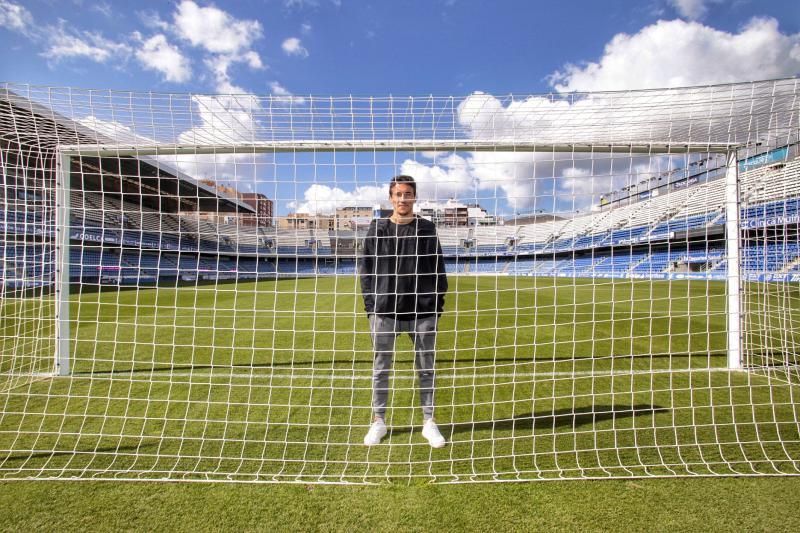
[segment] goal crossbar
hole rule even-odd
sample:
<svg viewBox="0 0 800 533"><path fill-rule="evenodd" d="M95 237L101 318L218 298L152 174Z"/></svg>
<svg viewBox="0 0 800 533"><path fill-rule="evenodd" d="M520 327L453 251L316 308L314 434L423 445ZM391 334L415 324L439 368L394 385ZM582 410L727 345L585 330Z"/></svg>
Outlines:
<svg viewBox="0 0 800 533"><path fill-rule="evenodd" d="M601 144L579 143L542 143L534 141L519 141L458 139L444 140L428 139L402 140L292 140L252 143L220 144L201 144L115 145L103 144L89 145L85 144L60 146L59 152L63 155L72 156L88 155L95 156L156 156L179 155L243 154L307 152L326 151L377 152L426 152L430 151L485 152L595 153L628 155L633 154L679 154L702 153L727 153L734 149L741 147L741 143L686 143L674 142L652 143L613 143Z"/></svg>

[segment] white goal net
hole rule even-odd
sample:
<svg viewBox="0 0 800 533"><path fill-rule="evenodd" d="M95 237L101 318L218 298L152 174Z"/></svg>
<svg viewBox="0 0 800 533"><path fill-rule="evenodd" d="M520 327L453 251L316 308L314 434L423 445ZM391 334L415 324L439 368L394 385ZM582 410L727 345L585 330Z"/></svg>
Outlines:
<svg viewBox="0 0 800 533"><path fill-rule="evenodd" d="M603 93L445 97L279 97L142 93L0 84L0 295L0 479L65 478L354 483L431 481L458 482L665 476L797 474L800 454L797 389L800 336L800 105L797 79L701 87ZM434 259L447 283L443 311L426 308L407 336L397 307L385 313L371 332L363 281L382 252L395 270L392 283ZM415 178L414 227L436 232L432 254L376 251L394 210L388 182L399 174ZM379 369L376 339L396 335L391 368ZM383 413L388 432L377 445L364 445L375 412ZM423 421L431 412L446 443L434 449L422 434ZM427 342L418 333L425 312L439 317ZM380 372L388 377L384 412L375 406ZM424 301L422 289L406 294L396 288L390 300Z"/></svg>

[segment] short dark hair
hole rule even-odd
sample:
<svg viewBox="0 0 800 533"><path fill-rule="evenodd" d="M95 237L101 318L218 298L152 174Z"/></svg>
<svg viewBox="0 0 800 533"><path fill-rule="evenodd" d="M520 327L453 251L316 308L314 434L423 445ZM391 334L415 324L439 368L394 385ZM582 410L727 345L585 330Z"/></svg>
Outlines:
<svg viewBox="0 0 800 533"><path fill-rule="evenodd" d="M410 185L414 193L415 198L416 196L416 183L413 177L408 175L397 175L392 178L390 182L389 193L390 197L396 184L406 184Z"/></svg>

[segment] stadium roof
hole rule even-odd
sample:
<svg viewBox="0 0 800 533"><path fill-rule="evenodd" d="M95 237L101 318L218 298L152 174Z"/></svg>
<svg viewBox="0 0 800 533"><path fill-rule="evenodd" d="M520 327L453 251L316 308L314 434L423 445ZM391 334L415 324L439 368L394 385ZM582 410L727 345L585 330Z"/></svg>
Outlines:
<svg viewBox="0 0 800 533"><path fill-rule="evenodd" d="M254 208L239 199L227 195L154 157L131 154L121 154L111 157L106 154L93 156L84 151L78 160L73 160L72 183L80 182L81 190L91 190L140 196L145 206L155 202L160 210L239 211L254 212ZM91 144L101 146L113 145L116 141L100 132L6 89L0 89L0 138L4 143L14 143L54 156L59 147Z"/></svg>

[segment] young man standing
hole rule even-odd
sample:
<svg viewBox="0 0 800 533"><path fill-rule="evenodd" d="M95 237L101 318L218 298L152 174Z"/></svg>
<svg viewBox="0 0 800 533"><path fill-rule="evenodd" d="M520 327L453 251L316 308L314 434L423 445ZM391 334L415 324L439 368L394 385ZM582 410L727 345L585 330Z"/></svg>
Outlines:
<svg viewBox="0 0 800 533"><path fill-rule="evenodd" d="M433 223L414 215L413 208L416 198L416 184L412 176L400 175L391 179L389 192L394 212L388 219L374 219L369 228L359 269L362 294L370 325L374 352L372 394L373 421L363 442L366 446L378 445L387 432L385 416L389 387L389 375L392 365L396 338L404 331L413 341L424 423L422 434L434 448L442 448L447 443L433 420L434 402L434 366L437 323L444 307L444 298L448 286L441 246Z"/></svg>

